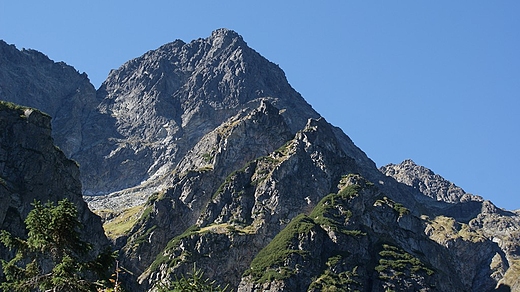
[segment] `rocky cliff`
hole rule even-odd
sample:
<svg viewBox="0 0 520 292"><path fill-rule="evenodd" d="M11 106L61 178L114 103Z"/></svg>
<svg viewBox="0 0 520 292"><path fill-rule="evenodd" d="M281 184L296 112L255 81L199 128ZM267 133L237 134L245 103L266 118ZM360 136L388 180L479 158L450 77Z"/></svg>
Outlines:
<svg viewBox="0 0 520 292"><path fill-rule="evenodd" d="M399 182L412 187L418 190L423 194L436 200L451 203L474 201L483 201L481 197L469 194L462 189L451 182L446 180L426 167L417 165L411 160L406 160L399 164L391 164L381 167L380 171L386 175L394 178Z"/></svg>
<svg viewBox="0 0 520 292"><path fill-rule="evenodd" d="M74 136L75 146L64 152L80 162L81 176L89 203L105 219L105 230L121 253L121 264L132 273L125 274L124 282L130 291L154 291L160 283L165 284L192 269L194 262L209 277L238 291L467 291L520 291L519 214L497 208L490 202L471 194L411 160L379 169L341 130L329 124L289 85L282 70L249 47L242 37L230 30L219 29L209 37L188 43L178 40L131 60L112 72L94 95L85 77L64 64L53 62L35 51L20 51L2 44L0 74L18 82L12 86L0 79L0 98L20 99L21 94L13 94L27 77L42 94L35 97L57 104L64 95L73 101L57 111L48 110L50 114L71 119L71 128L59 129L65 138L55 139L62 148ZM36 73L61 67L68 73L53 77L56 91L46 90L44 74L30 73L33 66Z"/></svg>
<svg viewBox="0 0 520 292"><path fill-rule="evenodd" d="M82 198L78 165L73 161L67 159L63 152L54 145L51 135L51 117L35 109L15 105L11 103L0 101L0 165L0 226L14 235L22 238L26 237L24 220L29 212L33 207L31 205L35 200L44 203L48 201L56 202L66 198L75 204L78 209L79 218L84 227L82 234L84 240L93 243L93 252L96 253L109 247L109 242L104 234L100 218L91 212ZM7 251L3 246L0 250L2 260L6 258Z"/></svg>

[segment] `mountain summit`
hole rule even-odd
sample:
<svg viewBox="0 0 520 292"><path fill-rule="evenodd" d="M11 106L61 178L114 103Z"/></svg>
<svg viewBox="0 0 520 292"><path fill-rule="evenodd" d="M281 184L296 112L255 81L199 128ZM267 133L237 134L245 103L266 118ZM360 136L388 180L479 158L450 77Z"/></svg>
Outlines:
<svg viewBox="0 0 520 292"><path fill-rule="evenodd" d="M466 193L459 187L410 160L378 168L340 129L328 123L288 83L283 71L248 46L241 36L232 30L218 29L206 38L187 43L177 40L129 61L111 72L96 93L86 77L65 64L57 63L34 51L19 51L14 47L0 42L0 98L40 108L53 116L54 138L65 154L79 162L84 195L89 204L104 220L105 231L120 252L120 264L131 272L122 277L128 291L154 291L190 271L194 263L216 282L240 291L493 291L503 289L520 290L520 218L517 213L501 210L482 198Z"/></svg>
<svg viewBox="0 0 520 292"><path fill-rule="evenodd" d="M250 48L239 35L230 30L220 29L207 38L196 40L187 44L181 41L176 41L160 47L126 63L117 70L113 70L97 92L99 103L98 110L106 119L97 119L104 124L98 126L106 129L102 143L97 144L95 149L86 149L86 157L104 157L101 169L96 162L85 174L98 180L89 179L84 183L87 193L105 193L137 185L144 181L157 178L171 171L184 155L202 136L245 108L258 106L261 100L266 100L281 109L285 109L284 118L293 132L305 125L307 117L319 116L288 83L282 70ZM106 121L112 122L106 128Z"/></svg>

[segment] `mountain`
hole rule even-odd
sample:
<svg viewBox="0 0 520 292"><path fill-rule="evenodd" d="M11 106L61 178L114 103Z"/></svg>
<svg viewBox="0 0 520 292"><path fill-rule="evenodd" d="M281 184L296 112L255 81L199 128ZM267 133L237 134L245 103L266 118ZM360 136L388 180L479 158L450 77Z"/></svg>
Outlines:
<svg viewBox="0 0 520 292"><path fill-rule="evenodd" d="M54 117L55 139L66 155L79 162L84 195L89 204L104 220L105 232L120 251L120 264L132 273L121 275L129 291L155 291L158 284L174 280L178 275L191 271L195 262L209 277L238 291L520 291L520 232L520 214L498 208L483 198L465 193L463 189L410 160L380 168L339 129L326 121L290 86L282 70L255 51L234 31L219 28L206 38L187 43L177 40L129 61L111 73L95 93L86 76L67 65L53 62L40 53L0 43L0 98L27 105L37 104ZM56 68L63 68L63 74L52 75ZM69 118L70 127L58 121ZM35 88L24 89L26 83Z"/></svg>
<svg viewBox="0 0 520 292"><path fill-rule="evenodd" d="M95 110L97 103L95 90L85 73L81 74L72 67L62 62L54 62L38 51L24 49L20 51L13 45L8 45L0 39L0 99L41 110L52 117L53 130L52 134L55 141L68 157L74 157L80 150L85 134L92 130L87 128L84 122L89 120L89 115Z"/></svg>
<svg viewBox="0 0 520 292"><path fill-rule="evenodd" d="M208 39L200 39L187 44L179 40L161 47L126 63L118 69L111 72L96 94L102 102L98 107L100 112L115 119L111 133L107 133L103 148L99 152L88 156L103 157L102 165L108 165L100 168L97 162L88 173L100 181L89 179L86 183L86 191L94 193L104 193L138 185L143 182L154 180L172 171L189 149L193 147L201 137L244 109L258 106L261 100L266 99L282 108L290 108L285 115L288 125L294 131L304 125L306 121L302 116L319 116L288 84L282 71L248 47L239 35L229 30L217 30Z"/></svg>

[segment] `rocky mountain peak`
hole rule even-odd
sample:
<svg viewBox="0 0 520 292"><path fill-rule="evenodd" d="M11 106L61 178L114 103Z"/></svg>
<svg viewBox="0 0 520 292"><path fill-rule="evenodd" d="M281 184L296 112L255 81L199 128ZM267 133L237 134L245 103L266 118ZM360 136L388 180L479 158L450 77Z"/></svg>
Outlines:
<svg viewBox="0 0 520 292"><path fill-rule="evenodd" d="M113 70L97 92L99 122L91 127L98 129L97 137L85 144L85 151L77 158L83 168L84 186L86 194L104 194L141 184L161 176L173 170L187 151L193 147L201 137L210 132L231 117L244 110L257 107L263 99L276 107L280 112L285 122L293 133L303 128L308 118L320 117L288 83L282 70L249 47L236 32L225 29L215 30L208 38L195 40L189 43L177 41L162 46L124 64L118 70ZM98 161L92 161L92 157L104 157Z"/></svg>
<svg viewBox="0 0 520 292"><path fill-rule="evenodd" d="M236 32L232 30L224 28L220 28L212 32L211 36L207 39L209 43L211 43L213 48L220 49L231 46L236 47L245 47L247 46L242 37Z"/></svg>
<svg viewBox="0 0 520 292"><path fill-rule="evenodd" d="M484 201L481 197L467 193L461 188L425 167L418 165L410 159L409 159L397 164L389 164L380 168L380 171L386 175L395 179L399 182L403 183L416 189L425 195L434 199L450 203L466 202L471 201Z"/></svg>

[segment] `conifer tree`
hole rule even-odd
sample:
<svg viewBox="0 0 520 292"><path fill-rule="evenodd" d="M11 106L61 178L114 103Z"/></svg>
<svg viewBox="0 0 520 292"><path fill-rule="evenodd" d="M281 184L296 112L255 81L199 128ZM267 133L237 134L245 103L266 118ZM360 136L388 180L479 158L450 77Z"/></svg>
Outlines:
<svg viewBox="0 0 520 292"><path fill-rule="evenodd" d="M14 258L9 261L2 260L2 265L5 281L0 284L0 288L5 291L27 292L34 291L96 291L98 275L111 264L114 256L110 253L101 254L97 259L88 260L88 255L91 245L81 239L79 231L81 226L75 205L67 199L60 201L56 205L50 202L43 204L36 201L32 204L35 208L30 211L25 221L28 236L26 240L12 236L9 232L2 230L0 234L0 241L9 248L16 251Z"/></svg>

